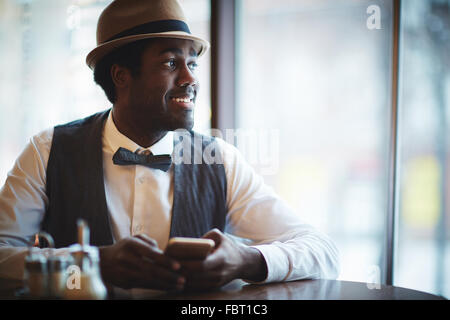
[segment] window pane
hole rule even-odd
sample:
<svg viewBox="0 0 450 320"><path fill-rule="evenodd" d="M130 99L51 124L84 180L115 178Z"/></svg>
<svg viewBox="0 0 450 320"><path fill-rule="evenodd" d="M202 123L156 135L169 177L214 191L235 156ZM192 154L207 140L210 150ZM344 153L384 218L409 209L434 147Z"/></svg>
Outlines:
<svg viewBox="0 0 450 320"><path fill-rule="evenodd" d="M278 132L279 140L261 140L259 146L270 150L267 154L274 159L276 170L268 170L262 156L252 162L265 179L298 213L327 233L335 240L341 253L342 265L341 279L374 282L374 272L379 274L383 266L382 255L387 204L387 177L390 125L391 33L392 1L379 1L323 0L319 1L283 0L243 0L240 7L238 99L237 113L239 128Z"/></svg>
<svg viewBox="0 0 450 320"><path fill-rule="evenodd" d="M434 1L409 0L402 2L402 18L401 35L402 39L400 71L401 87L401 146L399 229L397 264L394 276L395 285L422 290L450 297L450 237L449 188L449 162L448 151L450 146L448 137L450 132L448 127L450 100L450 1Z"/></svg>
<svg viewBox="0 0 450 320"><path fill-rule="evenodd" d="M0 113L5 116L0 117L0 149L2 153L0 160L0 180L2 184L17 157L31 136L49 127L86 116L110 107L110 103L106 98L101 88L94 83L92 72L85 64L86 55L96 44L96 28L97 20L101 12L112 0L0 0L0 67L2 71L0 75ZM195 116L197 130L204 131L210 127L210 104L209 85L210 81L209 52L199 60L199 80L202 85ZM185 8L191 31L209 40L209 28L210 12L208 0L181 0L182 4Z"/></svg>

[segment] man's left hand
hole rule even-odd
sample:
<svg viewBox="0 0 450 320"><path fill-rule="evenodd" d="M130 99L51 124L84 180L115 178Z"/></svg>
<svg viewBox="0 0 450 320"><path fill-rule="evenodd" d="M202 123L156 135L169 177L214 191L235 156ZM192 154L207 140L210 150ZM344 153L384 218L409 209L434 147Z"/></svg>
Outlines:
<svg viewBox="0 0 450 320"><path fill-rule="evenodd" d="M180 261L182 267L181 271L186 277L185 289L207 289L219 287L235 279L240 278L253 281L261 281L265 279L267 275L267 269L265 260L259 250L236 242L227 237L219 229L213 229L204 235L203 238L211 239L216 243L212 253L207 256L204 260L190 260Z"/></svg>

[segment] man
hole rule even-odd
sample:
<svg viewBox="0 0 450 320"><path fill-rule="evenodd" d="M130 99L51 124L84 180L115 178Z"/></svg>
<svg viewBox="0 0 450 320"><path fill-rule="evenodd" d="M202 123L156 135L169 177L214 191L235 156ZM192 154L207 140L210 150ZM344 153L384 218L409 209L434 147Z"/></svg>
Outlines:
<svg viewBox="0 0 450 320"><path fill-rule="evenodd" d="M91 229L91 243L100 247L101 274L106 283L125 288L146 288L166 290L180 290L184 288L204 289L217 287L237 278L255 282L285 281L306 278L336 278L338 274L337 249L327 237L303 221L263 183L234 147L221 140L202 136L192 132L194 107L199 88L195 72L197 60L209 47L207 42L190 34L180 6L175 0L116 0L105 9L99 20L97 30L97 46L87 57L87 63L94 71L94 79L103 89L113 105L112 109L75 122L49 129L35 136L17 160L0 194L0 232L29 236L43 229L54 237L58 254L66 252L69 245L76 241L75 222L79 217L87 220ZM198 261L178 261L163 254L168 240L172 236L206 237L215 241L215 249L206 259ZM5 239L0 252L0 277L19 278L23 276L23 248L12 247ZM234 240L226 232L248 240L254 245L249 246ZM188 135L174 135L176 129L185 129ZM214 154L215 161L208 161L203 156ZM201 162L190 161L200 155Z"/></svg>

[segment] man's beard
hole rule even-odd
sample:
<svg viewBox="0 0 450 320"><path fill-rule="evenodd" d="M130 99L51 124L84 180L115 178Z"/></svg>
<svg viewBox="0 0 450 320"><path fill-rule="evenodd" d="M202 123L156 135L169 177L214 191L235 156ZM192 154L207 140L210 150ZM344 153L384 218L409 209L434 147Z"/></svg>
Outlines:
<svg viewBox="0 0 450 320"><path fill-rule="evenodd" d="M194 123L193 110L179 111L175 113L171 113L168 111L159 109L158 113L154 112L143 117L137 117L136 120L141 130L149 131L153 132L158 131L173 131L179 129L193 130ZM150 112L146 109L147 112L139 112L136 114L144 114Z"/></svg>

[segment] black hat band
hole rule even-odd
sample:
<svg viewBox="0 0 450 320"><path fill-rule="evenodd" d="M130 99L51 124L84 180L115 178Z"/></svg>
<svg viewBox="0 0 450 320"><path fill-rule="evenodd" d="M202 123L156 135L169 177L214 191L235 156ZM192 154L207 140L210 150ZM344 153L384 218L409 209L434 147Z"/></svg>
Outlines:
<svg viewBox="0 0 450 320"><path fill-rule="evenodd" d="M129 36L142 34L155 33L167 32L172 31L181 31L186 33L191 34L190 30L187 24L180 20L161 20L157 21L154 21L133 27L117 34L106 41L107 42L117 39Z"/></svg>

